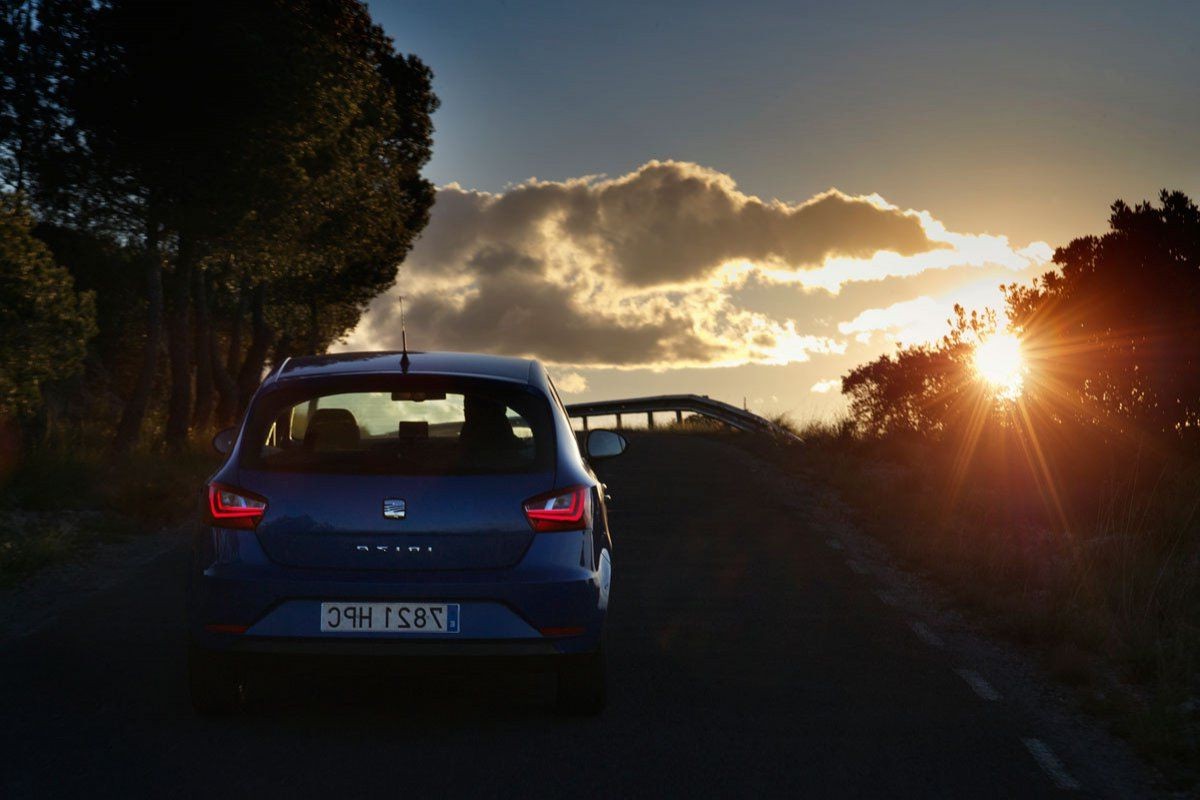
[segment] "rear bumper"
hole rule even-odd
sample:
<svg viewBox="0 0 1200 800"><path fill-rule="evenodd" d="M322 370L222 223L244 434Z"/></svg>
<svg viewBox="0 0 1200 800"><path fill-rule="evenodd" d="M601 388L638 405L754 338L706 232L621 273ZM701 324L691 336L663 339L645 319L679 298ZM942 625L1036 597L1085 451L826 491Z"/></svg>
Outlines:
<svg viewBox="0 0 1200 800"><path fill-rule="evenodd" d="M379 657L394 657L414 661L450 658L532 658L558 655L559 651L551 640L501 641L441 641L388 639L356 640L333 640L314 638L292 639L275 639L248 636L238 638L229 647L230 652L252 655L274 656L370 658Z"/></svg>
<svg viewBox="0 0 1200 800"><path fill-rule="evenodd" d="M547 656L592 652L598 648L606 612L611 568L606 551L596 566L589 532L538 534L517 566L501 570L407 572L319 570L284 567L269 561L252 532L205 528L197 535L189 596L189 632L192 644L206 650L282 656L429 656L436 657ZM420 602L460 604L462 619L461 632L454 634L320 633L321 602Z"/></svg>

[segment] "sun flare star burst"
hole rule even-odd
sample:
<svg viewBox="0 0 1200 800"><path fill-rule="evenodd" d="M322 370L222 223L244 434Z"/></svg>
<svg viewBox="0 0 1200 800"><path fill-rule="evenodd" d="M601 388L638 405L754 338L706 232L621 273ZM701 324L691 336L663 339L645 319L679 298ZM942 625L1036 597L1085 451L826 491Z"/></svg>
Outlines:
<svg viewBox="0 0 1200 800"><path fill-rule="evenodd" d="M992 388L996 395L1005 399L1016 400L1022 391L1026 369L1020 342L1016 336L1010 333L999 333L989 337L976 346L973 358L974 368L978 375Z"/></svg>

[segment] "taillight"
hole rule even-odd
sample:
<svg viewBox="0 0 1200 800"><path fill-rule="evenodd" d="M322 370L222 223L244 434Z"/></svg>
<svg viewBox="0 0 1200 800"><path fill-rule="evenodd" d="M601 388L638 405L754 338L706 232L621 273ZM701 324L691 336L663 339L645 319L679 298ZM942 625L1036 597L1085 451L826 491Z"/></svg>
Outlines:
<svg viewBox="0 0 1200 800"><path fill-rule="evenodd" d="M231 528L254 529L263 515L267 505L265 499L242 490L217 483L211 483L208 488L209 514L211 524Z"/></svg>
<svg viewBox="0 0 1200 800"><path fill-rule="evenodd" d="M524 510L527 518L534 530L540 532L581 530L591 526L591 490L583 485L554 490L525 501Z"/></svg>

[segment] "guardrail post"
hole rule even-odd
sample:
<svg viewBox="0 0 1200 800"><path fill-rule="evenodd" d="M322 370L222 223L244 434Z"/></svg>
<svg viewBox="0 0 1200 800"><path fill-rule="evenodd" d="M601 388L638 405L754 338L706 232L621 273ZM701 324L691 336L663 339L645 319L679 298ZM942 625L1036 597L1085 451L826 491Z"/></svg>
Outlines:
<svg viewBox="0 0 1200 800"><path fill-rule="evenodd" d="M582 427L584 432L587 432L589 428L589 416L582 416Z"/></svg>
<svg viewBox="0 0 1200 800"><path fill-rule="evenodd" d="M683 414L682 410L675 410L676 422L677 425L682 425L683 419Z"/></svg>
<svg viewBox="0 0 1200 800"><path fill-rule="evenodd" d="M622 428L622 415L619 413L615 414L616 427L618 430Z"/></svg>
<svg viewBox="0 0 1200 800"><path fill-rule="evenodd" d="M647 424L649 429L653 429L655 427L654 418L654 412L650 411L651 412L647 412Z"/></svg>

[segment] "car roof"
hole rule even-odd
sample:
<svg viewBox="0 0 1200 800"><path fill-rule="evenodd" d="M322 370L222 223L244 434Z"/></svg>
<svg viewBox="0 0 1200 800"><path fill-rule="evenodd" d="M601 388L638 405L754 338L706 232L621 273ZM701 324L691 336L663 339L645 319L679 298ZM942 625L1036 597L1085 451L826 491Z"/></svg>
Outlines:
<svg viewBox="0 0 1200 800"><path fill-rule="evenodd" d="M485 377L535 385L541 385L546 380L544 371L538 360L491 355L453 352L421 352L409 351L407 370L402 367L403 352L397 351L372 351L335 353L287 358L268 378L267 382L338 375L359 374L459 375Z"/></svg>

